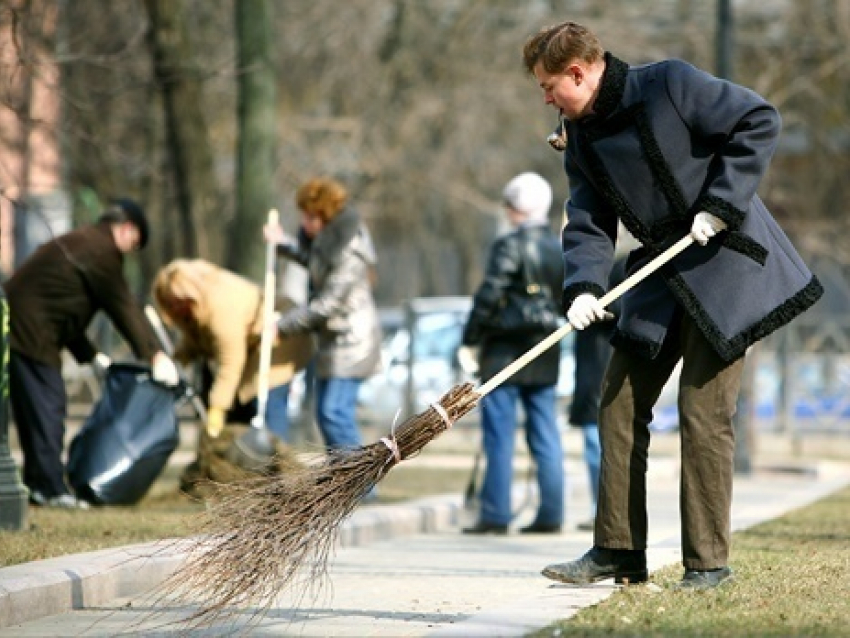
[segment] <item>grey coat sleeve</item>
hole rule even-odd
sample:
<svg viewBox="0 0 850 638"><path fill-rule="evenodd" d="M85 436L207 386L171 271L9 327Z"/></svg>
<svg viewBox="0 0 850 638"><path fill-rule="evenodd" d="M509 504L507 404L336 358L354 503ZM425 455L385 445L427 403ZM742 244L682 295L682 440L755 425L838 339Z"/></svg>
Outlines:
<svg viewBox="0 0 850 638"><path fill-rule="evenodd" d="M319 329L331 322L333 318L347 314L346 302L352 290L359 281L368 277L368 265L357 252L347 247L331 267L322 284L307 304L295 308L283 314L278 322L278 330L283 335L301 333Z"/></svg>

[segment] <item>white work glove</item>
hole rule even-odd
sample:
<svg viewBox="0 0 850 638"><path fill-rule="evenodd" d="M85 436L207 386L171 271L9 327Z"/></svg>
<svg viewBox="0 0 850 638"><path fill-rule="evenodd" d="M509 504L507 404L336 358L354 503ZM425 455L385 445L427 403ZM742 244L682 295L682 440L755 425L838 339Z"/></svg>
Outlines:
<svg viewBox="0 0 850 638"><path fill-rule="evenodd" d="M567 319L574 329L579 330L583 330L593 323L599 321L610 320L614 318L614 314L606 310L594 295L588 293L584 293L577 296L572 303L567 313Z"/></svg>
<svg viewBox="0 0 850 638"><path fill-rule="evenodd" d="M180 376L176 364L165 353L160 351L155 354L152 363L152 376L153 380L163 385L170 387L178 385L180 381Z"/></svg>
<svg viewBox="0 0 850 638"><path fill-rule="evenodd" d="M719 218L707 212L703 211L696 214L690 232L692 238L701 245L706 245L710 239L716 235L716 233L727 228L727 224Z"/></svg>
<svg viewBox="0 0 850 638"><path fill-rule="evenodd" d="M92 364L97 368L105 372L111 365L112 361L110 357L104 353L98 352L93 359Z"/></svg>
<svg viewBox="0 0 850 638"><path fill-rule="evenodd" d="M462 370L469 376L477 376L480 368L478 358L478 350L476 347L463 345L457 349L457 360Z"/></svg>
<svg viewBox="0 0 850 638"><path fill-rule="evenodd" d="M107 371L113 362L110 357L104 353L97 352L91 363L94 373L98 380L102 383L106 377Z"/></svg>
<svg viewBox="0 0 850 638"><path fill-rule="evenodd" d="M296 239L285 232L280 224L272 225L266 223L263 227L264 242L284 246L293 247L297 245Z"/></svg>

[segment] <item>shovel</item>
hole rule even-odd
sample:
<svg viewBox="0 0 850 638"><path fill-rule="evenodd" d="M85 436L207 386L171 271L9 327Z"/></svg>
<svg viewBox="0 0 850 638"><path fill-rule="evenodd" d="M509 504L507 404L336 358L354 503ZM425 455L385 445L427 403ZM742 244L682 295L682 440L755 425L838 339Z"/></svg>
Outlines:
<svg viewBox="0 0 850 638"><path fill-rule="evenodd" d="M277 438L266 426L266 412L269 390L269 373L271 361L271 351L276 329L272 323L275 310L276 284L275 270L276 258L276 245L272 242L266 242L266 257L263 306L258 378L257 411L250 424L250 429L232 442L225 454L227 460L240 468L253 472L260 472L268 469L273 465L277 451L275 444ZM278 211L272 208L268 214L268 225L275 226L279 223Z"/></svg>

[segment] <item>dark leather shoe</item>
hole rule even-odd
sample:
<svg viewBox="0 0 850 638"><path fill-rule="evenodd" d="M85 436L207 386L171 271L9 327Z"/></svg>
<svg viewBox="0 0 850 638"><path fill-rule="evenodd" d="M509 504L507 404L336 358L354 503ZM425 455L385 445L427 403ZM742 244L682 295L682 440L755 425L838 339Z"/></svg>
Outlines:
<svg viewBox="0 0 850 638"><path fill-rule="evenodd" d="M562 524L544 524L535 522L518 530L522 534L557 534L562 532Z"/></svg>
<svg viewBox="0 0 850 638"><path fill-rule="evenodd" d="M645 550L616 550L594 547L578 560L565 563L548 565L541 573L546 577L563 583L580 584L588 584L608 579L613 577L616 584L632 584L646 582L648 578Z"/></svg>
<svg viewBox="0 0 850 638"><path fill-rule="evenodd" d="M695 570L687 569L682 580L676 586L677 589L710 589L734 580L733 572L728 566L711 570Z"/></svg>
<svg viewBox="0 0 850 638"><path fill-rule="evenodd" d="M506 525L494 524L481 521L470 527L463 528L462 531L465 534L485 535L489 534L496 535L506 535L508 531L508 526Z"/></svg>

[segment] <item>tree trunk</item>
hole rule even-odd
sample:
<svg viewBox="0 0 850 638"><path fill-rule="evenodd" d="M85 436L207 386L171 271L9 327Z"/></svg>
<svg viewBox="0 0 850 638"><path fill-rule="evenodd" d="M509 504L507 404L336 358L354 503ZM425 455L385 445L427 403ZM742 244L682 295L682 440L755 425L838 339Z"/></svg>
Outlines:
<svg viewBox="0 0 850 638"><path fill-rule="evenodd" d="M275 154L277 143L276 110L276 76L274 64L271 7L269 0L236 0L235 13L238 67L238 138L236 188L236 210L228 236L227 265L231 269L253 278L258 278L263 270L262 227L269 209L275 206L274 178L276 165Z"/></svg>
<svg viewBox="0 0 850 638"><path fill-rule="evenodd" d="M151 24L150 35L155 78L163 97L167 151L173 176L176 201L176 212L179 218L177 248L181 255L187 257L199 255L216 261L220 249L215 239L219 235L222 201L213 170L213 158L203 110L204 100L201 82L196 72L187 66L193 58L191 45L188 38L186 3L169 0L144 0Z"/></svg>

